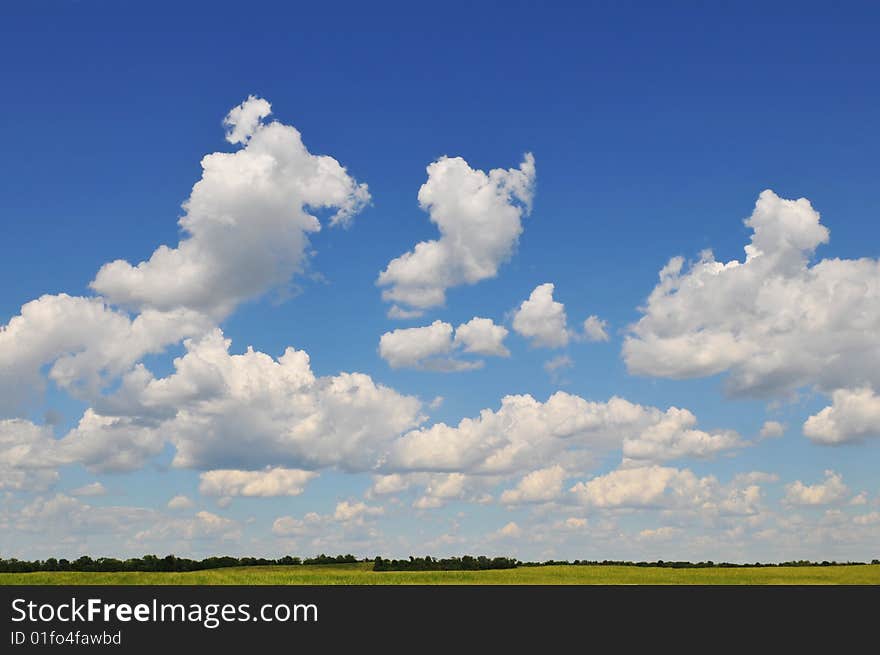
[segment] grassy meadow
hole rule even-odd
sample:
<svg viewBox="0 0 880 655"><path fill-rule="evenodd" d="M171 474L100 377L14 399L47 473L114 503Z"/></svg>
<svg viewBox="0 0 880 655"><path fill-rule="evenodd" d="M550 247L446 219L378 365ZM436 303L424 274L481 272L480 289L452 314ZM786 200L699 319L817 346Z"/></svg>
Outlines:
<svg viewBox="0 0 880 655"><path fill-rule="evenodd" d="M477 584L512 585L603 584L682 585L695 584L728 585L818 584L823 585L856 584L880 584L880 565L745 568L702 568L680 569L627 566L592 566L558 565L497 570L473 571L373 572L371 563L352 564L248 567L234 567L181 573L145 572L102 573L70 572L0 573L0 585L378 585L437 584L468 585Z"/></svg>

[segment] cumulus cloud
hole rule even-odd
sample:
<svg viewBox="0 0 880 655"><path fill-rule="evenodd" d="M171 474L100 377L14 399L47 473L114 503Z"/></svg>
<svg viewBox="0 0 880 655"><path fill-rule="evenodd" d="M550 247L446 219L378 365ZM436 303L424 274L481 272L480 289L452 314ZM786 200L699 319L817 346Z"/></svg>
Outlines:
<svg viewBox="0 0 880 655"><path fill-rule="evenodd" d="M107 490L101 482L97 481L79 487L74 489L69 492L71 496L86 497L102 496L107 494Z"/></svg>
<svg viewBox="0 0 880 655"><path fill-rule="evenodd" d="M513 504L550 501L560 496L562 492L562 484L567 475L563 467L558 465L534 471L523 477L513 489L504 490L499 500L505 504Z"/></svg>
<svg viewBox="0 0 880 655"><path fill-rule="evenodd" d="M255 132L264 118L271 114L271 104L264 99L250 95L242 104L230 110L223 122L228 129L226 136L227 141L234 144L242 144L247 142Z"/></svg>
<svg viewBox="0 0 880 655"><path fill-rule="evenodd" d="M20 510L15 518L17 530L23 532L40 532L43 540L52 539L67 539L74 535L88 538L100 534L107 534L119 536L130 534L140 526L151 524L162 518L155 510L144 508L120 506L93 506L78 499L65 494L58 494L48 497L41 496L33 499Z"/></svg>
<svg viewBox="0 0 880 655"><path fill-rule="evenodd" d="M581 530L587 527L589 521L585 518L579 517L569 517L562 522L561 527L567 530Z"/></svg>
<svg viewBox="0 0 880 655"><path fill-rule="evenodd" d="M832 470L825 470L825 481L812 485L805 485L799 480L787 485L784 501L792 505L816 506L837 503L843 500L850 491L844 483L841 475Z"/></svg>
<svg viewBox="0 0 880 655"><path fill-rule="evenodd" d="M35 393L44 387L42 369L48 366L48 378L58 386L81 397L94 398L107 383L128 369L146 354L161 352L166 347L186 337L202 333L212 324L204 315L183 308L161 313L150 309L132 319L125 313L112 308L99 298L76 297L60 294L45 295L22 306L20 313L0 328L0 410L16 411Z"/></svg>
<svg viewBox="0 0 880 655"><path fill-rule="evenodd" d="M310 154L299 133L294 127L277 122L261 122L270 112L269 102L252 96L226 116L227 140L242 147L232 153L216 152L202 158L202 176L183 205L184 213L178 222L185 235L176 247L160 246L149 259L134 266L122 259L103 265L90 286L113 303L138 310L154 309L164 311L186 308L208 314L217 319L227 316L239 303L286 283L304 267L309 233L320 231L320 221L309 210L332 208L337 210L329 224L347 223L370 199L366 185L356 182L333 157Z"/></svg>
<svg viewBox="0 0 880 655"><path fill-rule="evenodd" d="M553 300L554 284L545 282L534 289L527 300L523 301L513 316L513 329L519 334L530 339L533 346L538 347L558 348L567 345L571 336L567 326L567 319L564 304Z"/></svg>
<svg viewBox="0 0 880 655"><path fill-rule="evenodd" d="M561 355L554 357L544 363L543 367L545 371L552 375L557 373L562 369L570 368L574 366L573 360L567 355Z"/></svg>
<svg viewBox="0 0 880 655"><path fill-rule="evenodd" d="M634 438L625 439L623 445L623 456L630 460L640 460L661 461L689 456L696 457L706 457L744 445L738 433L728 430L709 433L695 428L698 419L690 410L671 407Z"/></svg>
<svg viewBox="0 0 880 655"><path fill-rule="evenodd" d="M590 315L583 323L583 329L585 338L590 341L600 342L609 341L609 336L607 330L608 325L606 321L594 315Z"/></svg>
<svg viewBox="0 0 880 655"><path fill-rule="evenodd" d="M859 515L853 518L853 521L855 524L864 526L871 525L880 524L880 512L870 512L870 513Z"/></svg>
<svg viewBox="0 0 880 655"><path fill-rule="evenodd" d="M449 372L475 369L483 365L482 360L463 360L453 355L461 352L490 356L509 356L509 352L502 343L508 332L504 327L495 324L491 319L476 317L454 330L451 324L436 319L430 326L396 329L380 336L379 354L393 368L413 368Z"/></svg>
<svg viewBox="0 0 880 655"><path fill-rule="evenodd" d="M240 539L242 532L241 527L236 521L205 511L200 511L190 518L162 518L146 529L135 533L135 541L143 542L165 541L171 539L177 539L189 541L196 540L215 540L234 541Z"/></svg>
<svg viewBox="0 0 880 655"><path fill-rule="evenodd" d="M614 470L607 474L595 477L585 482L579 482L569 489L578 502L593 508L650 508L673 507L694 507L710 500L714 495L717 482L713 477L698 478L692 471L658 466Z"/></svg>
<svg viewBox="0 0 880 655"><path fill-rule="evenodd" d="M100 415L89 407L84 413L76 427L72 430L58 443L57 451L67 463L79 462L96 472L116 472L136 470L142 467L148 460L162 452L165 442L165 436L153 426L144 424L135 418Z"/></svg>
<svg viewBox="0 0 880 655"><path fill-rule="evenodd" d="M400 329L396 329L383 334L380 339L379 348L379 354L392 368L413 367L426 367L425 360L436 361L436 357L448 354L452 349L453 328L451 324L436 319L430 326Z"/></svg>
<svg viewBox="0 0 880 655"><path fill-rule="evenodd" d="M502 344L508 334L508 330L502 326L497 325L489 318L475 317L469 321L458 326L455 333L454 344L462 347L464 352L488 356L506 357L510 355L509 350Z"/></svg>
<svg viewBox="0 0 880 655"><path fill-rule="evenodd" d="M465 499L467 495L471 494L478 480L458 472L446 474L437 474L425 476L416 476L415 480L422 482L425 486L423 495L416 500L413 505L416 509L434 509L444 506L448 501Z"/></svg>
<svg viewBox="0 0 880 655"><path fill-rule="evenodd" d="M368 497L399 493L409 488L412 483L412 477L407 475L397 474L390 474L386 475L379 475L373 476L373 483L367 493Z"/></svg>
<svg viewBox="0 0 880 655"><path fill-rule="evenodd" d="M658 540L665 540L673 538L679 535L682 529L669 526L663 526L655 529L647 529L641 530L638 534L638 539L651 541Z"/></svg>
<svg viewBox="0 0 880 655"><path fill-rule="evenodd" d="M308 482L317 477L318 473L302 470L277 467L259 471L225 470L213 470L201 474L199 490L205 496L234 497L238 496L251 497L296 496L302 494Z"/></svg>
<svg viewBox="0 0 880 655"><path fill-rule="evenodd" d="M854 389L840 389L832 392L832 404L806 420L803 427L804 434L814 442L833 445L858 442L870 437L880 437L880 397L869 387Z"/></svg>
<svg viewBox="0 0 880 655"><path fill-rule="evenodd" d="M519 538L522 534L522 529L514 522L509 522L497 531L496 536L503 538Z"/></svg>
<svg viewBox="0 0 880 655"><path fill-rule="evenodd" d="M194 503L191 499L184 495L176 495L169 500L167 504L167 508L173 510L179 510L190 509L194 507Z"/></svg>
<svg viewBox="0 0 880 655"><path fill-rule="evenodd" d="M807 199L785 200L768 190L761 193L746 226L752 229L751 243L745 246L745 261L717 262L708 250L688 268L681 257L674 258L660 271L660 281L644 304L642 318L631 327L622 351L630 373L671 378L691 378L728 372L727 385L732 393L759 395L786 393L813 384L826 391L867 385L880 387L880 349L875 345L880 328L880 261L872 259L826 259L809 264L816 247L827 242L830 234Z"/></svg>
<svg viewBox="0 0 880 655"><path fill-rule="evenodd" d="M358 520L364 517L377 516L384 514L384 508L377 506L370 506L362 502L356 501L341 501L336 506L333 516L334 520L341 522L346 522Z"/></svg>
<svg viewBox="0 0 880 655"><path fill-rule="evenodd" d="M575 484L569 490L574 501L594 510L632 509L674 511L680 516L702 516L706 518L741 517L758 515L762 509L762 489L756 482L767 479L760 474L755 478L734 477L728 484L722 484L713 476L699 477L690 470L654 465L631 468L620 468Z"/></svg>
<svg viewBox="0 0 880 655"><path fill-rule="evenodd" d="M456 426L441 423L411 431L393 443L385 466L397 471L412 470L480 473L513 473L561 464L582 467L590 465L596 457L621 447L629 460L661 461L686 456L705 457L741 444L733 432L703 432L694 427L697 418L686 410L671 408L665 412L655 408L638 405L617 397L605 402L591 402L572 394L557 392L542 403L529 395L504 396L498 411L485 409L476 418L465 418Z"/></svg>
<svg viewBox="0 0 880 655"><path fill-rule="evenodd" d="M782 437L785 431L785 425L777 421L766 421L761 427L759 435L762 439L769 439Z"/></svg>
<svg viewBox="0 0 880 655"><path fill-rule="evenodd" d="M495 169L488 172L471 168L463 158L442 157L427 167L428 178L418 192L419 204L440 231L439 239L417 243L414 249L391 261L378 278L378 286L386 287L382 294L383 299L398 305L392 316L409 308L424 309L444 304L447 289L464 284L471 285L485 279L495 277L500 266L511 257L523 228L521 219L530 212L535 180L535 160L528 152L519 168Z"/></svg>
<svg viewBox="0 0 880 655"><path fill-rule="evenodd" d="M230 343L218 329L199 339L185 341L186 353L174 360L175 372L158 380L142 366L125 377L117 395L106 404L123 416L106 418L88 410L79 428L64 439L65 447L96 468L124 468L159 450L167 440L176 447L174 466L204 469L261 469L268 465L312 469L335 465L347 470L369 470L396 436L422 422L421 401L375 383L369 376L351 372L318 379L311 371L308 354L289 347L279 359L251 349L240 355L229 354Z"/></svg>
<svg viewBox="0 0 880 655"><path fill-rule="evenodd" d="M22 419L2 419L0 423L0 491L43 491L56 482L59 476L55 468L64 461L55 453L55 441L49 428L45 426L39 426Z"/></svg>
<svg viewBox="0 0 880 655"><path fill-rule="evenodd" d="M554 299L555 284L549 282L538 285L513 313L513 329L519 334L529 339L533 347L558 348L566 346L571 340L588 341L608 341L607 322L594 315L589 316L583 323L583 333L568 327L568 320L564 304Z"/></svg>
<svg viewBox="0 0 880 655"><path fill-rule="evenodd" d="M276 518L272 527L272 533L277 536L284 537L297 537L317 533L326 523L326 519L315 512L309 512L301 519L290 516L284 516Z"/></svg>
<svg viewBox="0 0 880 655"><path fill-rule="evenodd" d="M367 527L368 522L384 514L384 508L377 506L371 506L362 502L345 500L337 503L333 514L323 515L313 512L308 512L302 519L291 516L280 516L273 522L272 533L280 537L317 537L327 533L331 528L340 527L347 529Z"/></svg>

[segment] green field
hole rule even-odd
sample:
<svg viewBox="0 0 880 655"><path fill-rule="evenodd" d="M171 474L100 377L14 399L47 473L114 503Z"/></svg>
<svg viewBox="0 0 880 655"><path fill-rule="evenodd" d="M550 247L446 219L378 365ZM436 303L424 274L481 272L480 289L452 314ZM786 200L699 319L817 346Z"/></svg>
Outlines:
<svg viewBox="0 0 880 655"><path fill-rule="evenodd" d="M625 566L548 566L479 571L373 572L371 563L300 566L237 567L183 573L104 573L70 572L0 573L0 585L145 585L299 585L303 584L326 585L474 584L702 584L734 585L745 584L880 584L880 565L751 568L723 568L681 569Z"/></svg>

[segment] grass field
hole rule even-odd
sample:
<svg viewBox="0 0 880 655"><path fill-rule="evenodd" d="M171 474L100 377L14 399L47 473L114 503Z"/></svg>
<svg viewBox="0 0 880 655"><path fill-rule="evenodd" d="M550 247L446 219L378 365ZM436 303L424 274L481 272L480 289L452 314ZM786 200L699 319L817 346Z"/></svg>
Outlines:
<svg viewBox="0 0 880 655"><path fill-rule="evenodd" d="M548 566L498 570L457 572L373 572L371 563L316 566L282 566L227 568L185 573L98 573L70 572L0 573L0 585L203 585L318 585L483 584L670 584L757 585L791 584L880 584L880 565L862 565L827 567L719 568L687 569L653 568L627 566Z"/></svg>

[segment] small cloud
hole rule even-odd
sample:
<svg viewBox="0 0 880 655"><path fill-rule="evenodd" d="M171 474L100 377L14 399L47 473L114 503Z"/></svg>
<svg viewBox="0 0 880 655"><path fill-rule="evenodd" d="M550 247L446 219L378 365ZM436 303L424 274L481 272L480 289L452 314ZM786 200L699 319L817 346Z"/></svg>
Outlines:
<svg viewBox="0 0 880 655"><path fill-rule="evenodd" d="M102 483L97 481L92 483L79 487L70 491L70 496L99 496L106 495L107 491Z"/></svg>
<svg viewBox="0 0 880 655"><path fill-rule="evenodd" d="M521 528L514 522L510 522L497 531L498 536L503 537L514 538L519 537L522 533Z"/></svg>
<svg viewBox="0 0 880 655"><path fill-rule="evenodd" d="M601 319L595 315L591 315L584 321L583 326L584 336L588 341L599 342L605 342L609 341L609 336L607 330L608 325L607 321Z"/></svg>
<svg viewBox="0 0 880 655"><path fill-rule="evenodd" d="M868 500L867 494L865 492L861 492L852 498L849 502L850 505L854 505L858 506L867 504Z"/></svg>
<svg viewBox="0 0 880 655"><path fill-rule="evenodd" d="M425 311L413 309L411 310L401 308L397 305L394 305L388 310L387 314L388 318L392 319L403 320L417 318L421 317Z"/></svg>
<svg viewBox="0 0 880 655"><path fill-rule="evenodd" d="M853 522L859 525L869 525L880 524L880 512L873 512L866 514L857 516L853 518Z"/></svg>
<svg viewBox="0 0 880 655"><path fill-rule="evenodd" d="M585 528L588 524L588 520L584 518L574 517L570 517L563 522L563 527L567 529L574 530L581 529Z"/></svg>
<svg viewBox="0 0 880 655"><path fill-rule="evenodd" d="M777 438L783 436L785 429L785 425L776 421L766 421L763 425L760 431L760 439L766 439Z"/></svg>
<svg viewBox="0 0 880 655"><path fill-rule="evenodd" d="M194 505L193 501L186 496L182 495L177 495L170 499L167 504L167 508L174 510L191 509Z"/></svg>
<svg viewBox="0 0 880 655"><path fill-rule="evenodd" d="M565 381L562 378L562 372L567 369L573 368L574 364L573 360L567 355L560 355L555 357L554 357L544 363L543 367L546 373L550 376L551 380L554 384L561 384Z"/></svg>
<svg viewBox="0 0 880 655"><path fill-rule="evenodd" d="M675 536L680 532L679 528L665 526L654 529L645 529L639 532L638 538L641 540L662 540L671 538Z"/></svg>

